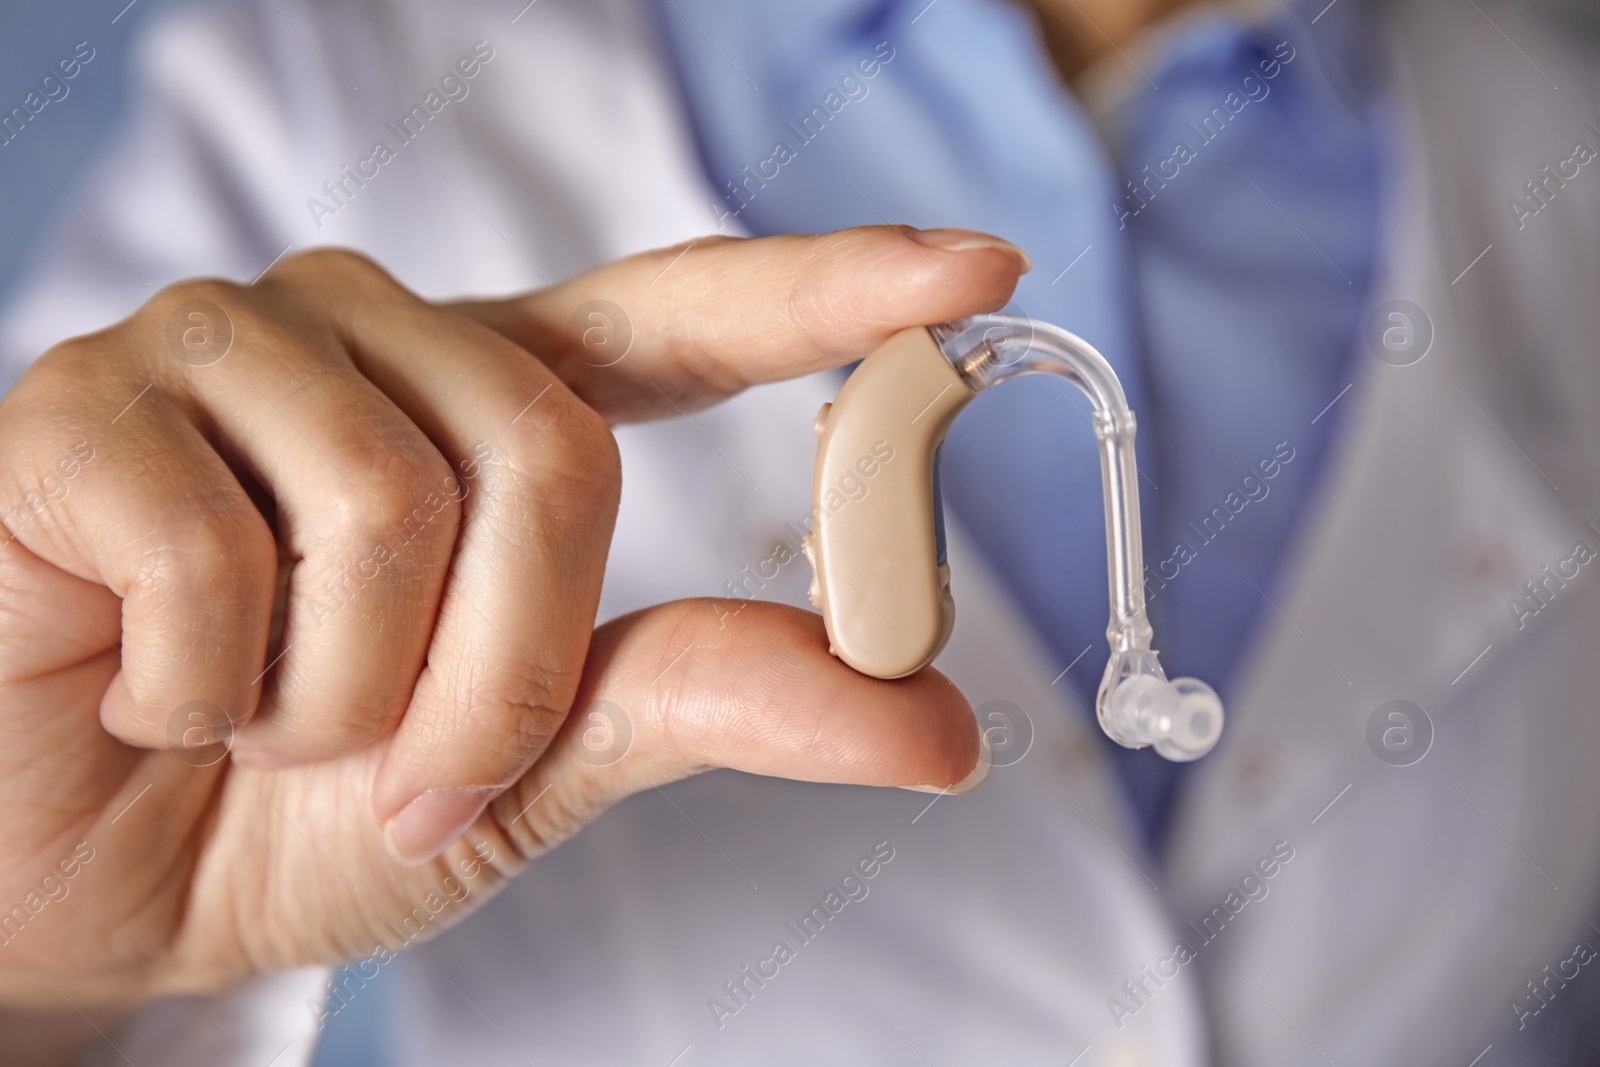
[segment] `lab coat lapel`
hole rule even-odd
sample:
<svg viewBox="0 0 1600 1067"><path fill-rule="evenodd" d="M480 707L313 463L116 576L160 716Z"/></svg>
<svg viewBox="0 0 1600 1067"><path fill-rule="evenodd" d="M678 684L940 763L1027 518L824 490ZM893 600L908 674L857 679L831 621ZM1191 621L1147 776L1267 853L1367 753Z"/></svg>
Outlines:
<svg viewBox="0 0 1600 1067"><path fill-rule="evenodd" d="M1288 841L1297 854L1271 892L1207 959L1219 1045L1232 1063L1304 1060L1307 1040L1336 1062L1442 1061L1441 1041L1472 1055L1516 1018L1505 1006L1581 921L1595 890L1597 789L1590 776L1554 774L1600 742L1596 716L1574 714L1573 701L1585 690L1583 641L1600 627L1600 583L1573 561L1577 542L1600 548L1600 536L1564 505L1551 481L1504 432L1483 369L1504 358L1457 313L1451 270L1438 255L1418 130L1412 129L1392 209L1394 239L1375 303L1406 299L1413 328L1428 323L1435 337L1423 359L1405 367L1384 363L1364 336L1321 498L1309 515L1284 581L1274 588L1222 743L1181 804L1168 868L1177 917L1208 912L1274 842ZM1384 729L1427 729L1419 716L1368 723L1389 700L1408 700L1425 712L1433 737L1427 754L1412 765L1383 744ZM1279 1014L1293 1023L1281 1028L1261 1024Z"/></svg>
<svg viewBox="0 0 1600 1067"><path fill-rule="evenodd" d="M1575 541L1592 536L1581 520L1565 512L1462 384L1461 357L1442 336L1430 356L1414 366L1393 368L1362 352L1323 498L1308 516L1284 583L1264 592L1263 622L1231 713L1228 736L1191 798L1203 809L1252 797L1241 816L1262 827L1309 804L1314 815L1352 759L1373 760L1360 735L1367 714L1387 699L1408 698L1437 714L1479 674L1510 658L1536 628L1520 627L1507 595L1572 555ZM1206 844L1210 857L1188 853L1183 844L1207 816L1196 808L1183 818L1176 861L1196 874L1214 864L1238 865ZM1296 768L1291 780L1269 784L1275 772L1262 764L1265 747L1286 753L1271 762ZM1255 847L1242 824L1230 834L1241 848Z"/></svg>

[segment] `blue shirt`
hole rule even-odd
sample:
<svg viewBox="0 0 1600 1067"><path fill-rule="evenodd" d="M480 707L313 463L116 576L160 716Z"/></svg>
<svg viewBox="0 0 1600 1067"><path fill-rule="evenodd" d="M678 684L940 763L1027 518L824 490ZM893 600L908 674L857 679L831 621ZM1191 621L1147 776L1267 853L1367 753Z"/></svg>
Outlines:
<svg viewBox="0 0 1600 1067"><path fill-rule="evenodd" d="M753 233L812 232L887 221L984 229L1018 241L1036 260L1011 309L1066 326L1093 342L1116 367L1138 417L1151 617L1167 671L1206 678L1227 698L1242 654L1309 504L1340 406L1321 411L1342 390L1378 248L1376 108L1358 61L1363 30L1359 0L1343 0L1318 18L1291 10L1261 26L1213 17L1194 23L1144 75L1154 84L1130 98L1116 122L1121 148L1108 151L1042 56L1027 18L1007 3L964 0L666 0L659 9L710 180L723 194L706 205L708 231L735 218ZM943 453L944 494L1067 672L1061 677L1091 705L1105 659L1106 581L1098 460L1085 400L1053 378L1021 379L982 397L957 420ZM389 1061L387 972L330 1022L314 1062L332 1067ZM1158 844L1181 773L1181 766L1107 743L1148 842Z"/></svg>
<svg viewBox="0 0 1600 1067"><path fill-rule="evenodd" d="M708 227L735 219L753 233L812 232L883 222L986 229L1025 246L1036 262L1009 309L1061 324L1093 342L1116 367L1139 419L1148 592L1157 645L1170 675L1192 674L1213 683L1226 701L1316 485L1343 387L1377 260L1381 101L1363 57L1367 15L1358 0L1308 11L1292 5L1262 22L1212 13L1189 20L1153 61L1140 57L1133 91L1114 113L1115 149L1108 147L1050 67L1026 14L996 0L669 0L658 7L709 178L722 195L708 204ZM997 569L1089 707L1105 661L1106 581L1098 461L1084 400L1053 379L1022 379L981 398L956 422L942 455L944 497ZM1111 749L1149 843L1158 846L1182 771L1151 752Z"/></svg>

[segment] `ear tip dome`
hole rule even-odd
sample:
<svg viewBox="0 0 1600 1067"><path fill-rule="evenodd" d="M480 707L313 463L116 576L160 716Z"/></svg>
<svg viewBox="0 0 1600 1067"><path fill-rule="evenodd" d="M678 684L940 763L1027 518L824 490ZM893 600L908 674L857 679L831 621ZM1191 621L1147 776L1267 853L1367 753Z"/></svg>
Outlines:
<svg viewBox="0 0 1600 1067"><path fill-rule="evenodd" d="M1181 677L1168 683L1177 698L1177 705L1166 724L1165 734L1152 742L1157 753L1170 760L1183 762L1197 759L1209 753L1219 740L1222 732L1224 714L1220 698L1208 684L1191 677Z"/></svg>
<svg viewBox="0 0 1600 1067"><path fill-rule="evenodd" d="M1184 762L1195 760L1209 753L1221 736L1225 716L1220 698L1210 686L1197 679L1186 677L1169 681L1154 673L1133 673L1114 683L1102 704L1101 724L1113 739L1128 747L1152 746L1158 754L1169 760Z"/></svg>

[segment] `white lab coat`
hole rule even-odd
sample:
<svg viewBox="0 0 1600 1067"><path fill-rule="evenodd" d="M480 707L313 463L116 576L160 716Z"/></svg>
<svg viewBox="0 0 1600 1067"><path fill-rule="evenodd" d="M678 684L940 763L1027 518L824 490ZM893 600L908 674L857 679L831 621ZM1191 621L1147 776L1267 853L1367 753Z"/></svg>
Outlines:
<svg viewBox="0 0 1600 1067"><path fill-rule="evenodd" d="M800 784L720 772L630 799L531 870L479 915L395 963L394 1063L958 1064L1465 1064L1517 1024L1509 1003L1569 952L1594 914L1600 866L1600 723L1590 670L1600 634L1600 567L1586 566L1522 627L1506 602L1584 541L1600 550L1600 423L1590 415L1600 395L1600 168L1585 166L1520 228L1506 201L1581 140L1600 148L1600 71L1591 52L1509 5L1407 0L1382 12L1398 99L1401 159L1387 190L1382 298L1406 298L1427 309L1437 336L1421 363L1397 368L1360 353L1330 466L1285 586L1265 615L1224 739L1182 800L1165 875L1144 856L1082 711L1012 602L956 528L951 551L959 622L941 665L978 706L1005 699L1025 710L1034 734L1028 754L964 798ZM519 4L280 0L171 18L147 38L132 126L74 201L89 221L65 212L5 327L3 351L15 361L128 312L161 283L203 271L249 280L286 248L336 242L365 249L425 296L507 293L712 229L709 199L647 18L634 0L546 0L516 13ZM711 412L620 432L627 481L601 615L673 597L718 594L807 511L814 412L833 386L815 379L759 389ZM225 996L153 1007L116 1037L134 1063L302 1063L311 1043L315 970L259 980ZM479 39L496 54L456 101L319 230L305 205ZM1420 703L1437 731L1431 752L1413 767L1382 764L1364 741L1370 712L1393 697ZM1241 880L1282 841L1294 856L1174 978L1147 978ZM886 840L895 857L813 943L787 932L855 861ZM719 1027L707 1003L784 938L797 955ZM762 594L803 604L804 564L794 562ZM1140 1008L1118 1022L1110 998Z"/></svg>

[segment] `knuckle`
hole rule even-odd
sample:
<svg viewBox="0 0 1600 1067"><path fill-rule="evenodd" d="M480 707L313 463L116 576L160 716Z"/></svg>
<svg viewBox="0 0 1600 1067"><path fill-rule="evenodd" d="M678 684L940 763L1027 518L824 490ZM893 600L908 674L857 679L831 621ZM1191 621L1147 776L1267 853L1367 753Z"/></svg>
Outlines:
<svg viewBox="0 0 1600 1067"><path fill-rule="evenodd" d="M349 539L362 544L390 541L440 543L453 540L460 520L460 505L444 491L419 478L408 478L401 480L382 480L357 493L342 511L341 532Z"/></svg>
<svg viewBox="0 0 1600 1067"><path fill-rule="evenodd" d="M563 447L573 449L573 458L583 458L594 452L615 451L615 442L609 425L602 416L591 407L574 397L564 397L552 407L556 415L556 439L558 451Z"/></svg>
<svg viewBox="0 0 1600 1067"><path fill-rule="evenodd" d="M302 251L286 257L272 267L264 277L271 280L288 279L321 282L337 279L344 284L354 282L366 284L389 286L396 284L389 273L371 257L350 248L335 246L323 246Z"/></svg>
<svg viewBox="0 0 1600 1067"><path fill-rule="evenodd" d="M544 487L546 492L576 491L583 496L607 504L619 496L622 476L620 450L608 424L595 410L574 397L564 397L552 406L548 431L517 441L507 458L506 471L524 481Z"/></svg>
<svg viewBox="0 0 1600 1067"><path fill-rule="evenodd" d="M184 362L205 365L225 355L235 335L261 336L272 332L272 321L261 305L259 295L244 285L218 278L191 278L171 284L148 302L129 322L138 330L132 339L139 347L135 350L154 363L153 374L171 374L176 366L171 357L176 356ZM125 346L117 345L119 357Z"/></svg>
<svg viewBox="0 0 1600 1067"><path fill-rule="evenodd" d="M213 611L230 613L257 608L263 600L270 601L277 564L277 546L262 517L247 502L205 508L165 535L161 543L142 554L134 580L142 588L164 594L191 595Z"/></svg>
<svg viewBox="0 0 1600 1067"><path fill-rule="evenodd" d="M217 309L232 328L238 329L246 323L256 324L255 297L246 286L220 278L192 278L173 283L163 289L143 306L130 321L139 327L147 345L154 344L154 352L164 352L170 342L170 331L179 317L194 313L214 317Z"/></svg>
<svg viewBox="0 0 1600 1067"><path fill-rule="evenodd" d="M206 301L227 308L239 305L247 294L247 287L225 279L201 277L182 280L165 287L145 306L163 317L176 307L189 302Z"/></svg>
<svg viewBox="0 0 1600 1067"><path fill-rule="evenodd" d="M405 700L386 703L354 703L305 716L284 720L284 733L294 736L298 744L306 746L320 758L343 755L360 750L390 735L399 726L405 711Z"/></svg>
<svg viewBox="0 0 1600 1067"><path fill-rule="evenodd" d="M92 336L74 338L55 344L36 359L0 404L0 440L24 454L31 443L66 430L74 432L93 417L109 419L117 413L112 405L122 401L122 384L133 382L139 372L130 372L123 361L107 361L104 343ZM82 404L87 390L95 405L93 414Z"/></svg>
<svg viewBox="0 0 1600 1067"><path fill-rule="evenodd" d="M103 349L91 335L69 339L55 344L36 359L27 375L19 383L19 390L34 386L44 381L81 381L96 363L103 362Z"/></svg>
<svg viewBox="0 0 1600 1067"><path fill-rule="evenodd" d="M577 398L564 396L551 403L535 431L511 434L494 445L492 454L474 468L474 491L481 491L490 508L480 513L490 522L508 518L512 523L501 532L517 540L517 532L560 516L571 520L575 526L586 527L596 522L610 522L620 501L622 477L621 453L609 426L601 416Z"/></svg>
<svg viewBox="0 0 1600 1067"><path fill-rule="evenodd" d="M502 758L511 757L519 769L528 765L547 749L566 715L555 705L544 703L537 698L521 697L498 701L482 707L481 716L486 726L503 742L495 747Z"/></svg>
<svg viewBox="0 0 1600 1067"><path fill-rule="evenodd" d="M524 664L523 669L500 674L494 682L480 679L467 683L471 690L459 706L472 708L471 717L474 729L489 741L491 758L500 763L512 762L518 773L546 750L565 719L577 684L575 672L538 669Z"/></svg>
<svg viewBox="0 0 1600 1067"><path fill-rule="evenodd" d="M646 698L636 710L641 726L648 723L663 751L671 752L685 765L694 764L697 752L704 750L707 729L720 731L725 738L760 737L765 718L738 714L736 708L763 706L760 698L752 693L766 683L760 676L747 674L735 677L705 665L717 662L730 633L717 624L715 614L704 610L699 601L685 600L655 608L657 630L655 659L645 666L653 678ZM712 724L708 725L704 693L717 691L725 696Z"/></svg>
<svg viewBox="0 0 1600 1067"><path fill-rule="evenodd" d="M802 261L798 264L786 290L782 310L782 322L807 348L830 354L838 348L841 327L853 327L857 325L854 309L842 303L839 286L828 284L824 266Z"/></svg>
<svg viewBox="0 0 1600 1067"><path fill-rule="evenodd" d="M265 619L272 605L277 571L277 548L263 518L246 502L239 506L222 506L184 515L181 523L167 525L158 542L135 558L128 578L130 595L137 594L143 615L164 619L163 628L189 633L195 641L207 635L239 633L252 620ZM161 679L183 674L194 665L188 662L192 642L186 639L143 648L139 669L123 676L144 728L157 729L174 695Z"/></svg>
<svg viewBox="0 0 1600 1067"><path fill-rule="evenodd" d="M461 516L461 492L446 460L430 447L393 440L386 442L368 441L349 447L341 464L349 472L353 488L344 498L334 525L340 535L364 543L400 538L406 541L453 542Z"/></svg>

